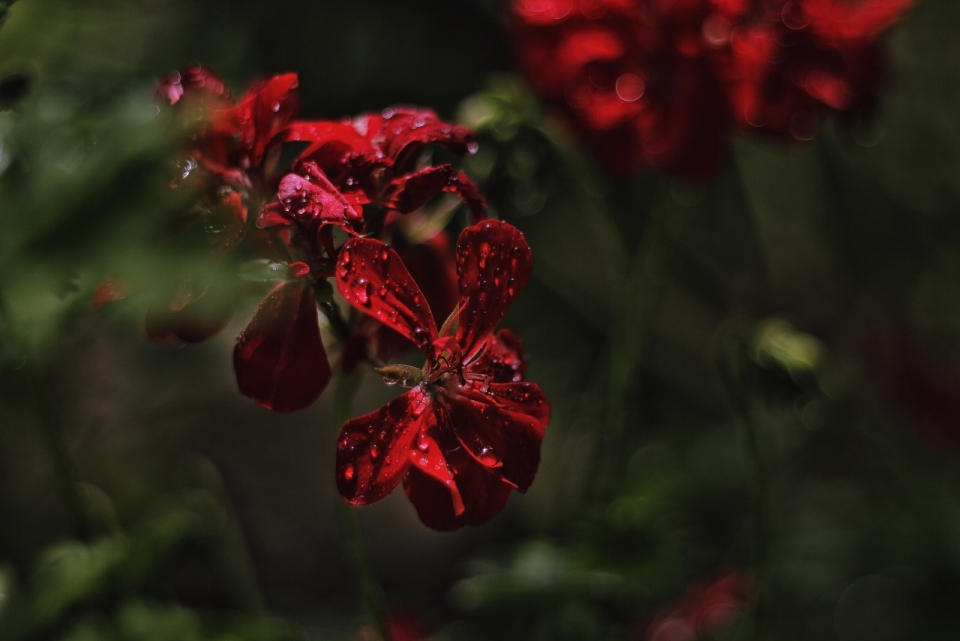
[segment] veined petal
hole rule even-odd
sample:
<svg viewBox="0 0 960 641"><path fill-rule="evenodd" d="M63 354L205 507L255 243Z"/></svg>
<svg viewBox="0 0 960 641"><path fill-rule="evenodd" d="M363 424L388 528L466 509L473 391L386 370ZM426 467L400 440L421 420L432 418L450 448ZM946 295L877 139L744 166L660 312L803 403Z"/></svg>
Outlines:
<svg viewBox="0 0 960 641"><path fill-rule="evenodd" d="M234 352L234 367L240 392L267 408L282 412L296 411L311 405L326 387L331 377L331 369L321 340L315 299L309 287L298 280L280 284L266 296L248 325L239 336Z"/></svg>
<svg viewBox="0 0 960 641"><path fill-rule="evenodd" d="M534 479L540 458L540 446L549 417L550 407L539 387L532 383L504 383L490 385L483 388L461 387L460 394L442 397L436 402L444 404L450 427L457 436L467 452L481 464L524 493Z"/></svg>
<svg viewBox="0 0 960 641"><path fill-rule="evenodd" d="M512 302L528 281L532 268L531 252L521 232L511 225L501 221L486 220L464 229L459 238L456 255L456 263L459 281L460 301L459 327L457 333L465 358L472 354L500 322Z"/></svg>
<svg viewBox="0 0 960 641"><path fill-rule="evenodd" d="M501 329L496 335L489 338L483 354L473 363L469 365L469 373L487 377L492 381L498 383L521 382L525 376L526 359L521 340L514 333L507 329Z"/></svg>
<svg viewBox="0 0 960 641"><path fill-rule="evenodd" d="M286 73L254 84L244 95L237 104L235 114L241 129L240 144L250 150L252 163L258 166L262 160L266 147L280 134L284 127L298 113L300 104L298 95L295 91L298 86L298 79L296 73Z"/></svg>
<svg viewBox="0 0 960 641"><path fill-rule="evenodd" d="M454 173L451 164L440 165L428 167L394 180L390 186L390 190L387 200L387 206L403 214L411 213L423 205L432 197L443 191L447 187Z"/></svg>
<svg viewBox="0 0 960 641"><path fill-rule="evenodd" d="M502 481L498 474L490 471L459 449L447 454L447 463L453 474L453 482L461 499L462 509L458 509L456 498L448 485L442 483L415 467L411 467L404 478L404 488L421 521L430 528L440 531L448 531L458 529L466 525L476 526L484 523L503 510L509 498L512 486Z"/></svg>
<svg viewBox="0 0 960 641"><path fill-rule="evenodd" d="M336 480L339 491L347 502L356 505L364 505L380 500L393 490L411 465L409 453L419 432L429 428L431 422L435 420L430 409L430 398L419 388L414 388L372 413L347 421L341 430L337 445Z"/></svg>
<svg viewBox="0 0 960 641"><path fill-rule="evenodd" d="M427 300L395 251L380 241L367 238L357 238L346 242L340 252L336 271L338 290L350 304L390 327L413 342L429 357L433 356L432 342L438 337L435 321Z"/></svg>

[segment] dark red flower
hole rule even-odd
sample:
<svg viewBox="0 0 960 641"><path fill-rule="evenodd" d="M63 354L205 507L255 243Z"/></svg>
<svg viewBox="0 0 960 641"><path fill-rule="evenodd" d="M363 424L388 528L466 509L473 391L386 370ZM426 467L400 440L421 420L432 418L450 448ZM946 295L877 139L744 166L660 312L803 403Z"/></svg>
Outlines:
<svg viewBox="0 0 960 641"><path fill-rule="evenodd" d="M229 184L239 190L262 190L265 178L264 160L280 147L286 136L286 131L299 109L299 99L295 90L298 85L297 74L290 73L255 82L235 104L224 82L211 70L197 66L170 74L158 87L156 94L158 104L165 108L169 107L185 125L197 124L187 151L186 171L182 177L185 181L194 170L206 170L219 183Z"/></svg>
<svg viewBox="0 0 960 641"><path fill-rule="evenodd" d="M424 295L395 251L375 239L357 238L344 244L337 266L338 289L348 302L414 342L428 358L422 370L407 366L389 366L380 370L386 380L412 388L379 410L345 423L338 438L337 485L347 502L357 505L369 504L383 498L401 482L424 524L442 531L485 522L503 509L512 489L525 492L533 480L539 462L541 442L549 419L549 404L536 384L521 381L524 357L516 338L510 333L492 333L531 274L531 253L521 233L507 223L486 220L464 230L458 241L456 264L460 288L459 311L440 333Z"/></svg>
<svg viewBox="0 0 960 641"><path fill-rule="evenodd" d="M653 166L692 181L702 181L714 175L726 156L728 131L732 120L726 104L723 85L713 69L713 57L719 44L704 36L705 19L714 11L708 0L513 0L513 28L519 64L536 91L561 110L612 173L624 176Z"/></svg>
<svg viewBox="0 0 960 641"><path fill-rule="evenodd" d="M485 215L485 201L475 186L466 175L449 164L422 167L417 164L424 145L435 145L459 154L472 153L476 150L475 137L469 129L442 121L430 110L405 107L395 107L384 110L381 114L367 114L339 122L322 121L293 123L286 132L286 140L311 142L310 146L300 156L300 163L314 162L351 202L361 205L373 203L403 214L416 210L434 196L445 191L459 195L477 220Z"/></svg>
<svg viewBox="0 0 960 641"><path fill-rule="evenodd" d="M725 158L732 125L747 133L758 129L774 137L807 140L815 134L818 121L828 111L840 112L848 119L865 119L871 114L885 65L876 41L900 17L913 0L602 0L513 0L513 28L520 65L536 91L561 110L612 172L623 175L652 166L693 182L713 178Z"/></svg>
<svg viewBox="0 0 960 641"><path fill-rule="evenodd" d="M781 139L808 140L816 134L820 120L828 111L837 112L847 120L867 121L875 111L877 91L886 74L886 63L877 42L881 34L901 19L913 0L865 0L855 3L844 0L768 0L755 3L733 22L723 24L731 45L718 69L726 81L731 108L738 125L744 131L758 130Z"/></svg>

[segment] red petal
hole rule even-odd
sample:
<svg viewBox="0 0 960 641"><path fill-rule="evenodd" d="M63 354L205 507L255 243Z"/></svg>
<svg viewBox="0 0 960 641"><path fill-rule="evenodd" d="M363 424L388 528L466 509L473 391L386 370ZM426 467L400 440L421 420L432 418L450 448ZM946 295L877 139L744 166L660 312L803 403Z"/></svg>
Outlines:
<svg viewBox="0 0 960 641"><path fill-rule="evenodd" d="M460 302L459 326L457 336L466 358L488 336L501 320L516 296L528 281L532 268L531 252L521 232L507 223L500 221L483 221L463 230L458 241L456 260L459 278Z"/></svg>
<svg viewBox="0 0 960 641"><path fill-rule="evenodd" d="M330 381L331 371L320 335L315 298L310 288L298 281L281 283L266 296L248 325L239 337L234 352L234 367L240 392L267 408L282 412L293 412L307 407L315 401Z"/></svg>
<svg viewBox="0 0 960 641"><path fill-rule="evenodd" d="M250 150L252 163L257 166L261 162L266 148L281 132L286 124L291 121L299 109L299 98L295 92L298 85L298 79L296 73L287 73L253 85L238 102L235 114L241 126L240 144Z"/></svg>
<svg viewBox="0 0 960 641"><path fill-rule="evenodd" d="M284 131L284 142L301 141L314 143L301 155L301 159L312 159L313 155L320 153L320 149L331 143L338 143L337 149L349 150L355 153L370 153L374 151L368 140L358 133L354 127L347 123L328 121L298 121L290 124ZM332 160L341 161L342 155L338 158L327 156ZM318 163L322 167L324 163Z"/></svg>
<svg viewBox="0 0 960 641"><path fill-rule="evenodd" d="M387 198L387 206L403 214L413 212L446 188L453 174L453 170L450 163L436 166L428 167L421 170L394 180L390 186L390 194Z"/></svg>
<svg viewBox="0 0 960 641"><path fill-rule="evenodd" d="M503 329L488 341L487 347L479 359L469 366L469 372L488 376L493 382L500 383L518 382L522 381L525 375L526 359L521 340L508 329Z"/></svg>
<svg viewBox="0 0 960 641"><path fill-rule="evenodd" d="M460 449L447 454L447 461L453 472L453 479L462 503L462 511L456 508L456 498L449 486L436 480L415 467L411 467L404 479L404 488L421 521L430 528L440 531L448 531L458 529L466 525L476 526L484 523L503 510L508 500L512 487L501 480L498 475L489 471L466 454Z"/></svg>
<svg viewBox="0 0 960 641"><path fill-rule="evenodd" d="M278 203L272 203L263 209L257 223L262 228L278 225L280 220L285 219L293 221L317 221L323 224L335 224L352 233L349 221L362 219L362 210L350 203L319 169L315 163L307 162L298 167L298 173L290 173L284 176L278 188Z"/></svg>
<svg viewBox="0 0 960 641"><path fill-rule="evenodd" d="M433 354L432 342L437 339L437 328L427 300L395 251L380 241L367 238L356 238L345 243L340 252L336 271L338 290L350 304L373 317L412 341L430 358Z"/></svg>
<svg viewBox="0 0 960 641"><path fill-rule="evenodd" d="M466 204L471 213L474 222L482 220L486 217L486 201L476 185L467 176L463 171L458 171L452 176L445 190L455 194Z"/></svg>
<svg viewBox="0 0 960 641"><path fill-rule="evenodd" d="M230 100L230 90L220 77L209 69L197 65L169 74L158 86L155 94L157 103L173 105L179 102L184 96L188 97L198 95L215 99Z"/></svg>
<svg viewBox="0 0 960 641"><path fill-rule="evenodd" d="M440 120L432 110L395 107L384 111L382 118L368 116L364 123L367 129L366 138L373 140L381 139L385 141L379 145L386 156L402 167L423 144L434 144L460 154L474 152L476 143L474 134L467 128L450 124ZM355 123L360 122L358 118Z"/></svg>
<svg viewBox="0 0 960 641"><path fill-rule="evenodd" d="M525 492L534 479L540 457L540 445L550 416L550 407L539 387L532 383L491 384L483 389L462 386L459 395L442 397L448 415L449 425L465 448L477 461L493 471L519 490Z"/></svg>
<svg viewBox="0 0 960 641"><path fill-rule="evenodd" d="M353 419L345 423L338 438L337 449L336 480L339 491L347 502L356 505L364 505L380 500L394 489L410 465L409 454L419 431L428 429L435 420L433 412L429 411L431 400L418 388L414 388L372 413Z"/></svg>

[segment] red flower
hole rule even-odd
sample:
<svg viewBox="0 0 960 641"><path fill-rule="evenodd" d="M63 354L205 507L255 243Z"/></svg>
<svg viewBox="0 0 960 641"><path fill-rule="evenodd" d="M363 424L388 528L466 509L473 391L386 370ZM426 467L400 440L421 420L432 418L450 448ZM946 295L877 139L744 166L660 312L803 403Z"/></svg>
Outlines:
<svg viewBox="0 0 960 641"><path fill-rule="evenodd" d="M519 63L536 91L560 108L613 173L627 174L652 166L688 180L703 181L716 175L727 152L729 131L735 123L744 132L760 129L769 135L805 140L814 136L819 118L829 109L854 120L870 116L885 67L876 39L901 17L911 0L679 0L513 0L514 29Z"/></svg>
<svg viewBox="0 0 960 641"><path fill-rule="evenodd" d="M650 627L648 637L649 641L694 641L711 629L729 622L741 613L746 603L749 586L748 578L741 572L734 572L718 579L700 584L690 589L681 602L667 614L659 616Z"/></svg>
<svg viewBox="0 0 960 641"><path fill-rule="evenodd" d="M424 524L442 531L485 522L503 509L512 489L525 492L533 480L539 462L540 446L549 417L549 405L537 384L522 382L524 356L515 337L505 330L494 336L493 330L528 279L531 268L530 250L520 232L504 222L486 221L465 229L458 240L456 263L460 290L459 313L439 332L423 294L395 251L375 239L355 238L343 246L337 267L337 287L346 300L415 343L428 358L422 371L408 366L391 366L380 370L387 380L412 388L379 410L345 423L338 438L337 485L349 504L365 505L383 498L401 482Z"/></svg>
<svg viewBox="0 0 960 641"><path fill-rule="evenodd" d="M877 90L885 75L885 62L876 40L902 17L913 0L865 0L855 3L839 0L777 0L758 3L722 27L729 36L730 46L719 72L726 79L730 104L738 125L745 131L758 129L769 135L783 139L809 140L816 134L819 121L826 111L837 111L847 120L867 121L875 109Z"/></svg>
<svg viewBox="0 0 960 641"><path fill-rule="evenodd" d="M361 205L373 203L403 214L416 210L434 196L444 191L459 195L477 220L485 215L485 202L477 188L462 171L455 170L450 164L422 167L416 165L424 145L432 144L460 154L473 153L476 149L475 137L469 129L443 122L430 110L401 107L385 109L381 114L366 114L340 122L321 121L294 123L286 134L286 140L307 141L312 144L301 154L298 164L313 161L351 202Z"/></svg>
<svg viewBox="0 0 960 641"><path fill-rule="evenodd" d="M723 85L711 67L718 44L704 37L703 23L713 9L706 0L513 0L515 41L520 65L536 91L560 109L612 173L624 176L653 166L692 181L702 181L715 174L725 157L731 116L725 102Z"/></svg>

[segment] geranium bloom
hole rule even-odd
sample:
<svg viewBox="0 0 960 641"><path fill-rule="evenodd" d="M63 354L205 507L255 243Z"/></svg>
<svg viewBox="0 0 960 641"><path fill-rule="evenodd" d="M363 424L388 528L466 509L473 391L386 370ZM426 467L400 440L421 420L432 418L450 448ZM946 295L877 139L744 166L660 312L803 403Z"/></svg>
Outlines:
<svg viewBox="0 0 960 641"><path fill-rule="evenodd" d="M395 251L377 239L357 238L344 244L337 266L337 288L348 302L414 342L426 356L425 367L391 366L380 370L386 379L411 389L373 413L346 422L338 438L337 483L342 496L351 504L365 505L383 498L401 482L424 524L441 531L484 523L502 510L513 488L524 493L532 482L539 462L541 442L549 419L549 404L536 384L523 381L524 357L518 340L508 331L492 332L527 281L531 270L531 252L521 233L507 223L487 220L465 229L458 240L456 263L460 291L459 310L439 331L426 299Z"/></svg>
<svg viewBox="0 0 960 641"><path fill-rule="evenodd" d="M726 155L730 130L735 124L744 132L759 130L781 138L810 140L824 111L831 110L859 120L870 116L885 66L876 39L901 17L911 0L613 0L513 0L514 30L519 63L536 91L561 109L610 170L621 175L652 166L687 180L702 181L714 177Z"/></svg>
<svg viewBox="0 0 960 641"><path fill-rule="evenodd" d="M449 163L423 167L417 165L423 145L432 144L460 154L475 152L476 146L475 137L469 129L443 122L430 110L402 107L391 107L378 114L365 114L341 122L323 121L294 123L286 133L286 140L311 142L310 146L300 155L298 166L313 161L351 202L360 205L375 204L404 215L416 210L434 196L444 191L458 194L477 219L483 217L486 203L476 187L462 171L455 170Z"/></svg>

